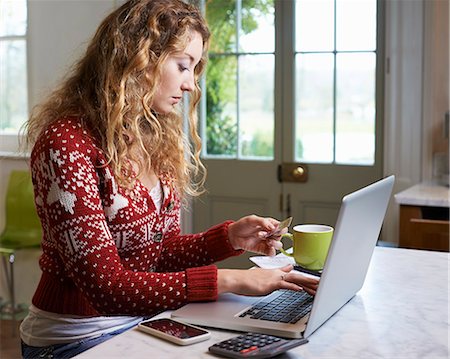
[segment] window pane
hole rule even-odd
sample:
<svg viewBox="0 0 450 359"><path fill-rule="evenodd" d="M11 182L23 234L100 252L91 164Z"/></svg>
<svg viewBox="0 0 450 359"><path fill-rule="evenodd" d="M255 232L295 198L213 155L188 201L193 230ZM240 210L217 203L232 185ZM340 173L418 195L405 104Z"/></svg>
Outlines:
<svg viewBox="0 0 450 359"><path fill-rule="evenodd" d="M336 23L336 39L338 51L353 51L357 50L368 51L372 51L376 49L376 0L338 0L337 5L336 14L337 18Z"/></svg>
<svg viewBox="0 0 450 359"><path fill-rule="evenodd" d="M274 52L275 46L274 15L274 9L273 0L261 0L256 2L253 0L242 0L242 34L240 38L240 52Z"/></svg>
<svg viewBox="0 0 450 359"><path fill-rule="evenodd" d="M236 115L237 111L236 88L237 90L236 82L237 62L235 56L218 56L210 58L207 69L206 80L206 109L207 113L206 126L207 137L206 142L206 153L210 155L216 155L237 156L237 120Z"/></svg>
<svg viewBox="0 0 450 359"><path fill-rule="evenodd" d="M295 155L297 161L329 163L333 162L333 69L334 65L333 54L307 54L296 56L296 120Z"/></svg>
<svg viewBox="0 0 450 359"><path fill-rule="evenodd" d="M23 36L26 34L27 17L27 13L26 0L0 0L0 36L6 36L10 35Z"/></svg>
<svg viewBox="0 0 450 359"><path fill-rule="evenodd" d="M274 124L273 106L274 88L274 54L264 55L259 53L274 53L274 0L217 0L205 2L207 19L212 33L209 61L206 78L206 156L242 157L262 159L273 158ZM236 28L240 28L239 33L240 51L236 48ZM255 83L262 84L255 90ZM239 16L235 15L239 10ZM242 53L252 53L247 55Z"/></svg>
<svg viewBox="0 0 450 359"><path fill-rule="evenodd" d="M0 76L1 80L0 85L0 132L5 133L17 133L21 126L26 120L28 115L27 100L27 82L26 59L26 44L25 40L19 40L7 41L5 40L0 42Z"/></svg>
<svg viewBox="0 0 450 359"><path fill-rule="evenodd" d="M376 57L374 53L367 53L365 54L337 54L337 103L336 126L336 162L350 164L374 164L375 142L375 77Z"/></svg>
<svg viewBox="0 0 450 359"><path fill-rule="evenodd" d="M208 1L205 8L206 17L211 32L210 51L212 53L227 53L236 51L236 0L220 0L218 1Z"/></svg>
<svg viewBox="0 0 450 359"><path fill-rule="evenodd" d="M330 51L334 50L334 0L296 0L296 20L295 24L296 28L296 51Z"/></svg>
<svg viewBox="0 0 450 359"><path fill-rule="evenodd" d="M250 55L240 57L239 64L239 84L240 88L239 95L239 106L241 146L241 154L245 157L262 157L273 158L274 134L274 55Z"/></svg>

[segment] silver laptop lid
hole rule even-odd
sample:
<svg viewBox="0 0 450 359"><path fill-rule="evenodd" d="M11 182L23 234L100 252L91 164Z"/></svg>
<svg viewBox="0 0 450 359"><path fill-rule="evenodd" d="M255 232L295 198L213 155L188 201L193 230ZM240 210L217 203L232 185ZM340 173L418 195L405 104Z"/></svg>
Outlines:
<svg viewBox="0 0 450 359"><path fill-rule="evenodd" d="M379 235L394 184L395 176L391 176L350 194L344 197L339 213L334 235L321 279L304 335L306 338L310 335L353 297L363 285L367 272L371 257Z"/></svg>

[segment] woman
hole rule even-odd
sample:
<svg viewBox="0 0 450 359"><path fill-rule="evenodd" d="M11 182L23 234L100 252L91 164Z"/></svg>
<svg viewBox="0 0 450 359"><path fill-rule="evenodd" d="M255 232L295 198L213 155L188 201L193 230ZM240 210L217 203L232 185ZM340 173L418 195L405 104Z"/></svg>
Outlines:
<svg viewBox="0 0 450 359"><path fill-rule="evenodd" d="M135 325L145 317L195 301L215 300L220 293L229 292L251 295L261 295L282 288L316 293L317 281L292 272L291 265L280 269L231 270L217 269L212 263L241 253L245 250L271 255L280 247L279 234L272 234L279 221L254 215L216 225L202 234L180 235L179 215L182 202L186 197L200 194L206 172L199 159L200 141L196 128L196 107L200 98L198 79L205 67L209 32L199 11L180 0L132 0L117 9L102 22L83 57L60 87L33 114L28 122L27 137L33 147L31 163L37 209L44 232L40 262L42 275L32 301L29 314L21 326L23 357L71 357ZM189 109L190 139L183 134L180 107L184 92L190 94Z"/></svg>

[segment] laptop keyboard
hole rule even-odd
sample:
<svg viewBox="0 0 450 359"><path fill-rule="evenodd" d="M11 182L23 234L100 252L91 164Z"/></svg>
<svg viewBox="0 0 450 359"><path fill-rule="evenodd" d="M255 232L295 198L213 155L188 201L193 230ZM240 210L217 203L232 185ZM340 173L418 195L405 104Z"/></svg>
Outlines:
<svg viewBox="0 0 450 359"><path fill-rule="evenodd" d="M313 300L314 297L303 291L299 292L288 290L279 290L280 294L269 301L265 298L258 302L246 311L239 315L241 317L249 317L253 319L257 319L294 324L311 311Z"/></svg>

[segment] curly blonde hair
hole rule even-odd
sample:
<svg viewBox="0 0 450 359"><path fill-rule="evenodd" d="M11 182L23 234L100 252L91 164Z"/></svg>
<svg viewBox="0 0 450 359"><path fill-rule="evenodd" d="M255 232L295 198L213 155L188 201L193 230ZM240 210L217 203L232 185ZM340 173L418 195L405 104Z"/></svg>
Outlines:
<svg viewBox="0 0 450 359"><path fill-rule="evenodd" d="M131 159L138 165L138 174L151 169L159 176L170 176L181 195L197 195L202 192L206 174L206 170L200 160L201 141L197 131L197 107L201 95L198 80L205 68L210 34L206 22L198 9L180 0L130 0L113 12L101 23L82 58L76 63L71 72L58 89L53 92L45 102L35 108L26 126L27 144L33 144L41 132L51 123L61 118L76 116L81 122L98 140L120 184L131 188L136 177L132 176ZM157 114L151 110L152 98L160 82L162 65L168 57L185 49L192 32L197 32L202 36L204 52L195 70L195 89L190 92L188 117L189 121L189 136L183 133L183 114L179 110L166 114Z"/></svg>

